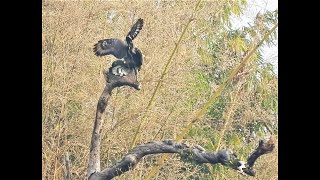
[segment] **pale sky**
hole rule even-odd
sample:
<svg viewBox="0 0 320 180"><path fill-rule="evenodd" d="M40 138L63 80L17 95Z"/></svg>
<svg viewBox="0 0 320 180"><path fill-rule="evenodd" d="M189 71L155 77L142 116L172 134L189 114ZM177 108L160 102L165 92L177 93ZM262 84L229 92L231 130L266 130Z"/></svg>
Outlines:
<svg viewBox="0 0 320 180"><path fill-rule="evenodd" d="M249 24L247 23L252 23L255 17L258 12L263 13L267 10L272 11L278 9L278 0L247 0L247 8L240 17L232 18L232 23L233 27L237 27L246 26ZM267 47L267 46L262 47L263 54L264 60L273 64L275 73L278 74L278 41L276 41L276 45L271 47Z"/></svg>

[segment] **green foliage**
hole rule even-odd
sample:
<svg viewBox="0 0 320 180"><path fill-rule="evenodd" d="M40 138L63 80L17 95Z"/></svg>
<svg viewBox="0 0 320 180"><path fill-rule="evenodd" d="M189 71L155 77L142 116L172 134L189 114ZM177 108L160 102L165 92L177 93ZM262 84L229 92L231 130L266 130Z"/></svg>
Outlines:
<svg viewBox="0 0 320 180"><path fill-rule="evenodd" d="M231 14L233 14L237 16L240 16L242 12L246 7L247 5L247 1L245 0L235 0L237 1L231 0L226 0L226 2L224 6L224 12L222 17L223 23L230 27L230 18Z"/></svg>
<svg viewBox="0 0 320 180"><path fill-rule="evenodd" d="M198 100L201 99L198 97L203 97L203 99L209 97L210 93L210 77L206 75L201 71L197 70L194 70L193 72L194 76L192 77L196 80L191 84L190 83L190 87L193 91L194 95L190 97L187 99L187 103L188 109L192 110L200 103L202 103Z"/></svg>
<svg viewBox="0 0 320 180"><path fill-rule="evenodd" d="M269 63L265 63L262 54L262 50L258 49L251 58L252 58L251 64L247 65L240 73L247 73L237 81L227 87L224 92L208 110L206 122L211 126L199 127L193 127L187 136L201 140L203 147L209 151L215 151L217 147L227 147L232 149L238 153L238 157L244 160L252 151L259 139L261 139L272 134L277 134L277 121L278 97L277 86L278 80L277 76L274 72L273 66ZM219 86L227 78L233 68L240 63L248 50L255 45L258 41L277 21L277 10L272 12L267 11L263 14L258 14L254 24L238 29L229 29L230 25L228 21L231 12L236 14L240 12L237 6L231 6L230 2L224 6L223 22L228 26L221 33L211 34L205 39L206 43L206 47L197 51L204 63L209 64L208 60L212 60L212 67L207 71L201 71L203 75L195 74L199 79L199 83L210 82ZM231 96L235 91L239 101L234 102L235 110L230 112L230 117L224 115L230 106ZM263 44L270 46L277 40L277 31ZM217 174L225 174L226 169L222 166L214 166L213 171ZM212 171L206 166L202 166L201 173L207 173ZM218 144L218 138L223 137L222 144ZM228 120L230 125L226 125ZM227 126L222 126L221 122Z"/></svg>
<svg viewBox="0 0 320 180"><path fill-rule="evenodd" d="M213 118L217 120L222 119L222 116L224 111L227 106L228 98L224 96L220 96L213 105L209 108L208 112L208 116Z"/></svg>

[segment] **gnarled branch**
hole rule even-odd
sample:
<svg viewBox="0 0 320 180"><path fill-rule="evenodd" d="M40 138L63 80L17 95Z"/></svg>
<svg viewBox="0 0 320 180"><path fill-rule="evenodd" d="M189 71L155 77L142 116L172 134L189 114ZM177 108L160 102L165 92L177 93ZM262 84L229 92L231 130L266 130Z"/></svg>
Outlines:
<svg viewBox="0 0 320 180"><path fill-rule="evenodd" d="M134 88L139 91L141 88L140 84L137 79L137 72L133 69L129 69L119 60L115 61L109 69L104 71L104 75L106 80L106 85L99 99L97 106L96 116L95 120L94 125L91 141L90 151L88 164L87 179L92 174L100 171L100 146L101 130L103 122L102 115L105 110L112 91L116 87L125 86L129 86ZM117 70L121 70L126 73L124 77L121 73L121 76L117 74Z"/></svg>
<svg viewBox="0 0 320 180"><path fill-rule="evenodd" d="M103 171L92 174L89 178L91 180L108 180L120 175L127 171L135 168L138 163L144 156L152 154L167 153L178 153L183 161L194 162L198 164L209 163L213 165L219 163L225 166L229 167L238 171L242 174L253 176L255 175L255 171L253 167L254 162L262 155L269 153L274 149L274 144L272 140L265 142L261 140L258 147L256 149L248 158L246 163L239 160L232 150L228 149L215 152L208 152L203 148L201 146L197 145L191 147L183 143L178 143L171 140L166 140L162 141L156 141L143 144L137 146L128 152L120 162L109 168L104 169Z"/></svg>
<svg viewBox="0 0 320 180"><path fill-rule="evenodd" d="M125 172L135 168L138 163L144 156L152 154L169 153L178 153L183 161L194 162L198 164L209 163L213 165L219 163L223 165L239 171L242 174L253 176L255 175L255 171L253 167L254 163L261 155L269 153L274 149L274 144L272 140L267 141L269 142L260 141L259 145L253 153L248 157L247 162L240 161L234 153L229 149L216 152L206 152L201 146L197 145L191 147L183 143L178 143L171 140L157 141L139 145L131 150L125 156L122 160L113 166L100 171L100 145L102 122L103 124L102 115L105 110L112 91L115 87L128 86L135 88L136 90L140 90L141 88L140 84L137 79L137 70L127 68L123 63L119 60L114 62L110 68L104 72L106 83L104 90L99 99L97 106L96 116L92 135L89 158L87 175L87 179L92 180L106 180L111 179L124 173Z"/></svg>

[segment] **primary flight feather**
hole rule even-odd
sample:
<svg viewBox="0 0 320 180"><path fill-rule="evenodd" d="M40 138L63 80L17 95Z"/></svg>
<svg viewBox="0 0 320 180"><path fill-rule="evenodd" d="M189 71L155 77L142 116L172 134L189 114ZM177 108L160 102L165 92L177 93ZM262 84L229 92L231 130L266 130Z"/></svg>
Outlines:
<svg viewBox="0 0 320 180"><path fill-rule="evenodd" d="M119 39L113 38L106 39L100 40L94 46L93 50L95 54L95 55L99 56L112 55L118 59L121 59L125 61L126 65L130 68L135 68L139 71L142 65L143 61L141 50L133 46L133 41L141 31L144 24L143 19L139 18L128 33L124 41Z"/></svg>

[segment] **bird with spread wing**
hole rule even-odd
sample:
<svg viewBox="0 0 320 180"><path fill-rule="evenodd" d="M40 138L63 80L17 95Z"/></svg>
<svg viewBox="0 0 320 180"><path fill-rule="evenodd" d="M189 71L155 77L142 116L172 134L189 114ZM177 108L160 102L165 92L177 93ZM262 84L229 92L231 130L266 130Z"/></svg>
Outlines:
<svg viewBox="0 0 320 180"><path fill-rule="evenodd" d="M133 26L127 35L125 39L125 41L118 39L114 38L104 39L97 42L94 46L93 50L96 56L99 56L112 55L118 59L123 60L123 62L121 65L125 65L128 69L132 69L140 71L143 62L143 58L141 50L133 46L133 41L137 36L142 29L142 28L144 24L143 19L139 18ZM117 65L120 65L118 61L117 60ZM114 64L111 66L115 66Z"/></svg>

